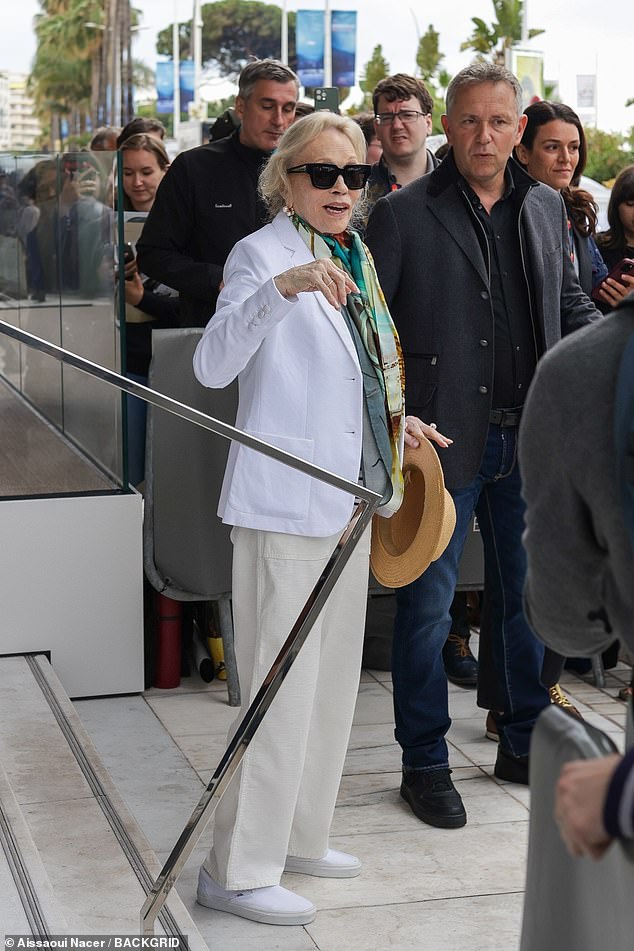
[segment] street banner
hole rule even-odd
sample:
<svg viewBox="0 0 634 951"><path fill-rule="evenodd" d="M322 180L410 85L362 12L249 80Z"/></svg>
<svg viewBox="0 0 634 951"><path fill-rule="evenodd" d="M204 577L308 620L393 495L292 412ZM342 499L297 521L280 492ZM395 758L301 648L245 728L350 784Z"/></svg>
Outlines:
<svg viewBox="0 0 634 951"><path fill-rule="evenodd" d="M333 85L341 87L352 87L355 83L355 61L357 13L353 11L332 11L331 16L332 79Z"/></svg>
<svg viewBox="0 0 634 951"><path fill-rule="evenodd" d="M509 67L518 79L522 88L522 105L525 109L530 104L543 99L544 95L543 63L544 57L543 52L524 50L513 47L510 51L510 60Z"/></svg>
<svg viewBox="0 0 634 951"><path fill-rule="evenodd" d="M596 75L588 74L582 75L578 74L576 77L577 91L577 104L578 108L587 109L596 109Z"/></svg>
<svg viewBox="0 0 634 951"><path fill-rule="evenodd" d="M188 110L188 104L194 101L195 83L195 65L193 59L185 59L180 61L180 101L181 111L184 112Z"/></svg>
<svg viewBox="0 0 634 951"><path fill-rule="evenodd" d="M174 66L172 61L164 61L156 63L157 114L172 114L174 106Z"/></svg>
<svg viewBox="0 0 634 951"><path fill-rule="evenodd" d="M298 10L296 14L296 39L297 73L303 86L318 87L324 85L324 45L325 41L324 32L324 10Z"/></svg>

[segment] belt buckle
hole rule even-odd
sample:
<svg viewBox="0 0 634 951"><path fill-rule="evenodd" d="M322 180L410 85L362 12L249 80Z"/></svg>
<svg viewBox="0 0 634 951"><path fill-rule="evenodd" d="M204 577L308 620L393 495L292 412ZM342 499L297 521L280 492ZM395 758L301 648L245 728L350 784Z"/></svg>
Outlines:
<svg viewBox="0 0 634 951"><path fill-rule="evenodd" d="M521 409L514 409L508 410L502 410L502 416L500 426L508 428L511 427L515 427L519 424L519 420L521 415Z"/></svg>

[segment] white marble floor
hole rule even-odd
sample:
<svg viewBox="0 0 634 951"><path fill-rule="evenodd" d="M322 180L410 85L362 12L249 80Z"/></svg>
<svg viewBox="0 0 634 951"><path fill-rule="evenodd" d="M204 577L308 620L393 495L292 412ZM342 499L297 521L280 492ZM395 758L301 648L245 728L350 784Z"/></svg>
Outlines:
<svg viewBox="0 0 634 951"><path fill-rule="evenodd" d="M231 951L419 951L514 951L518 946L521 922L529 800L527 788L500 782L491 776L497 747L484 737L484 713L476 708L474 692L450 686L451 730L449 736L453 777L465 801L469 823L461 830L438 830L419 822L399 797L400 752L393 738L391 683L389 674L364 670L331 839L333 847L357 854L364 864L360 878L336 881L288 874L283 883L314 901L319 910L316 920L302 929L259 925L195 905L196 873L210 841L206 832L180 877L178 891L210 948ZM127 804L161 859L166 858L224 749L226 731L236 712L226 704L226 690L222 684L205 685L196 678L187 678L177 690L150 690L144 696L78 701L75 707ZM604 691L570 674L565 687L586 717L613 735L621 745L626 706L616 699L617 690L629 679L630 669L623 666L610 673Z"/></svg>

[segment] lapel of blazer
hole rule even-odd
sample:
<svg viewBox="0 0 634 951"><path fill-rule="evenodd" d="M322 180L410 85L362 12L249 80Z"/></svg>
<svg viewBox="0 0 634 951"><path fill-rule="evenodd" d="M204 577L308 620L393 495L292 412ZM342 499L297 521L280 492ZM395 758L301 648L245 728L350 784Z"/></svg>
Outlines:
<svg viewBox="0 0 634 951"><path fill-rule="evenodd" d="M296 267L314 260L310 251L294 227L284 213L279 213L272 223L276 235L287 252L291 267ZM315 303L319 305L357 366L359 362L351 335L339 310L330 305L322 293L313 291L310 296Z"/></svg>
<svg viewBox="0 0 634 951"><path fill-rule="evenodd" d="M465 207L464 199L455 187L448 187L435 194L428 194L428 208L441 225L458 245L485 284L489 283L486 265L474 227L480 227L479 223L470 221L468 216L472 213Z"/></svg>

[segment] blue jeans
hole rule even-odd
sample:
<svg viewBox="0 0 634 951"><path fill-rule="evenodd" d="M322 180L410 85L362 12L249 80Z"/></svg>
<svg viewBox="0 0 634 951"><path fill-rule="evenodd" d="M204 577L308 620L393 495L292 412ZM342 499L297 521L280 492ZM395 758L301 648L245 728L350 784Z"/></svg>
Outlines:
<svg viewBox="0 0 634 951"><path fill-rule="evenodd" d="M144 400L126 393L127 411L127 445L128 481L131 486L136 486L144 480L145 474L145 454L146 432L147 404ZM127 378L147 386L147 376L127 372Z"/></svg>
<svg viewBox="0 0 634 951"><path fill-rule="evenodd" d="M490 425L481 469L471 483L452 493L456 510L456 527L446 551L417 581L398 590L392 660L396 737L403 750L403 766L416 769L433 769L448 765L448 752L445 737L450 725L447 684L441 652L450 630L450 608L454 594L461 554L474 511L477 515L483 541L487 587L491 602L491 654L499 687L501 711L497 719L501 744L514 755L528 754L530 734L538 713L549 704L549 695L539 680L544 649L529 627L523 613L522 596L527 560L521 541L524 524L524 505L521 495L521 482L516 456L517 429Z"/></svg>

